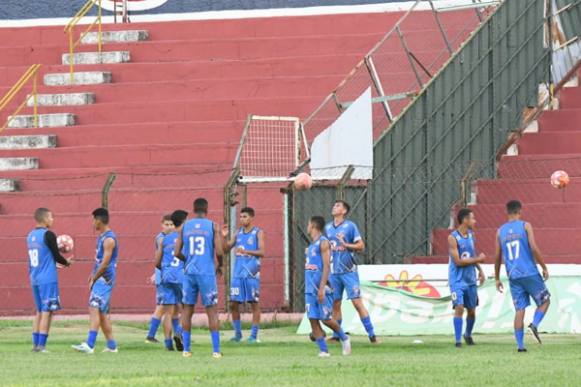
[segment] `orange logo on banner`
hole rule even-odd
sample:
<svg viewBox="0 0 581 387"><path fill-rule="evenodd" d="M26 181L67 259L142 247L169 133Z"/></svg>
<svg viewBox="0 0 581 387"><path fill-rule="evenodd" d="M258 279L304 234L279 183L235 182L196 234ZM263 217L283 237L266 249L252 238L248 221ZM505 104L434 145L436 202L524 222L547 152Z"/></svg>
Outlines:
<svg viewBox="0 0 581 387"><path fill-rule="evenodd" d="M436 298L440 297L439 291L433 286L427 282L424 281L421 274L417 274L409 281L409 273L405 270L400 273L398 280L390 274L386 275L384 279L386 282L379 282L379 285L391 288L398 289L420 296Z"/></svg>

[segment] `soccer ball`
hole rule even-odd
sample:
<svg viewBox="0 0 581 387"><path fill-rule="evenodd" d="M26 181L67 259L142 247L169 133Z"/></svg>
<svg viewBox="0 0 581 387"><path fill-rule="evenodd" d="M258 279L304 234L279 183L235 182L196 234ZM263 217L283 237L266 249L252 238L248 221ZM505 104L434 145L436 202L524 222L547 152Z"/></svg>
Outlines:
<svg viewBox="0 0 581 387"><path fill-rule="evenodd" d="M551 176L551 184L554 188L561 189L565 188L569 183L570 179L568 174L564 171L560 170L554 172Z"/></svg>
<svg viewBox="0 0 581 387"><path fill-rule="evenodd" d="M63 253L68 253L72 251L74 247L74 241L72 237L68 235L64 234L66 235L61 235L57 237L57 243L59 251Z"/></svg>
<svg viewBox="0 0 581 387"><path fill-rule="evenodd" d="M312 179L310 175L306 173L302 172L297 175L294 181L293 185L295 189L295 190L300 191L307 190L311 188L312 186Z"/></svg>

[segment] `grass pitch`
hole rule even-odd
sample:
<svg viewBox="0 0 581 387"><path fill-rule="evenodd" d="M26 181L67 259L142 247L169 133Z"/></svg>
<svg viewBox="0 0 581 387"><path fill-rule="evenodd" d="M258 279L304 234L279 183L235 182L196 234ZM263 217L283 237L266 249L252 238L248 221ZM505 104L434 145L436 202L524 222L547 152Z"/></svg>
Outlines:
<svg viewBox="0 0 581 387"><path fill-rule="evenodd" d="M99 335L95 355L78 354L71 350L70 345L86 339L87 321L57 321L53 326L48 344L49 354L30 353L30 323L23 321L0 321L0 384L11 386L190 386L316 386L320 387L337 386L348 387L402 385L432 386L437 385L570 386L577 385L581 379L581 336L569 335L544 335L544 345L537 345L528 335L526 341L529 353L517 355L512 335L475 335L477 346L455 349L451 336L397 337L384 337L380 346L370 345L364 337L353 337L353 354L349 357L340 356L340 345L330 345L331 358L321 359L316 357L318 350L306 337L294 335L295 327L281 327L260 330L261 344L256 345L228 343L232 331L222 332L224 358L212 359L210 339L206 330L193 330L192 358L182 358L180 353L164 351L162 346L143 343L146 333L144 324L113 322L120 351L117 355L100 353L104 346L103 335ZM423 344L413 344L418 338Z"/></svg>

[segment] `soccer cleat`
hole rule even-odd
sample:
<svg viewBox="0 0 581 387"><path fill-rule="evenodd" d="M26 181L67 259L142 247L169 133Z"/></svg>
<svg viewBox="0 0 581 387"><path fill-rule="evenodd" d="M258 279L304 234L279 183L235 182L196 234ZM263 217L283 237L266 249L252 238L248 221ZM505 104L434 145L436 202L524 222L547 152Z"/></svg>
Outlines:
<svg viewBox="0 0 581 387"><path fill-rule="evenodd" d="M470 336L463 335L465 336L463 336L464 338L464 342L465 340L466 344L470 346L475 345L475 343L472 337Z"/></svg>
<svg viewBox="0 0 581 387"><path fill-rule="evenodd" d="M168 351L175 351L174 347L172 345L171 347L167 347L165 348L167 352Z"/></svg>
<svg viewBox="0 0 581 387"><path fill-rule="evenodd" d="M340 341L339 337L338 337L333 336L329 338L328 337L327 342L338 342L336 343L340 342Z"/></svg>
<svg viewBox="0 0 581 387"><path fill-rule="evenodd" d="M33 347L31 351L32 352L34 353L39 352L39 348L37 347Z"/></svg>
<svg viewBox="0 0 581 387"><path fill-rule="evenodd" d="M253 337L249 337L247 341L250 344L258 344L262 342L257 338Z"/></svg>
<svg viewBox="0 0 581 387"><path fill-rule="evenodd" d="M94 348L92 348L85 342L82 343L78 345L72 345L71 348L78 352L86 353L89 354L93 354L94 352Z"/></svg>
<svg viewBox="0 0 581 387"><path fill-rule="evenodd" d="M50 353L46 348L38 348L38 351L36 352L41 353L47 354Z"/></svg>
<svg viewBox="0 0 581 387"><path fill-rule="evenodd" d="M150 336L146 337L145 342L146 343L154 344L158 344L159 343L159 339L158 341L155 337L148 337Z"/></svg>
<svg viewBox="0 0 581 387"><path fill-rule="evenodd" d="M377 338L378 337L374 335L369 337L369 341L373 344L381 344L381 341Z"/></svg>
<svg viewBox="0 0 581 387"><path fill-rule="evenodd" d="M176 350L179 351L183 351L183 343L181 337L177 335L174 335L173 339L175 344Z"/></svg>
<svg viewBox="0 0 581 387"><path fill-rule="evenodd" d="M315 342L316 340L316 339L313 333L312 332L309 334L309 338L311 342Z"/></svg>
<svg viewBox="0 0 581 387"><path fill-rule="evenodd" d="M457 342L456 344L455 342L455 347L457 348L461 348L462 347L462 343L461 342Z"/></svg>
<svg viewBox="0 0 581 387"><path fill-rule="evenodd" d="M527 349L525 348L520 349L520 347L517 351L518 353L527 352Z"/></svg>
<svg viewBox="0 0 581 387"><path fill-rule="evenodd" d="M528 326L537 342L540 344L542 344L542 341L541 341L536 325L535 327L532 323Z"/></svg>
<svg viewBox="0 0 581 387"><path fill-rule="evenodd" d="M218 359L222 358L223 357L222 353L218 352L213 352L212 355L213 358Z"/></svg>
<svg viewBox="0 0 581 387"><path fill-rule="evenodd" d="M318 355L319 358L329 358L331 355L327 352L320 352Z"/></svg>
<svg viewBox="0 0 581 387"><path fill-rule="evenodd" d="M350 355L352 351L351 347L351 343L349 338L347 338L347 340L341 342L342 348L342 353L345 357L346 356Z"/></svg>
<svg viewBox="0 0 581 387"><path fill-rule="evenodd" d="M103 349L102 353L119 353L118 348L111 349L107 347L104 349Z"/></svg>
<svg viewBox="0 0 581 387"><path fill-rule="evenodd" d="M183 351L185 352L182 352L182 356L186 358L192 357L192 352L187 351Z"/></svg>
<svg viewBox="0 0 581 387"><path fill-rule="evenodd" d="M238 343L242 341L242 336L238 337L240 336L236 336L232 337L229 341L231 342Z"/></svg>

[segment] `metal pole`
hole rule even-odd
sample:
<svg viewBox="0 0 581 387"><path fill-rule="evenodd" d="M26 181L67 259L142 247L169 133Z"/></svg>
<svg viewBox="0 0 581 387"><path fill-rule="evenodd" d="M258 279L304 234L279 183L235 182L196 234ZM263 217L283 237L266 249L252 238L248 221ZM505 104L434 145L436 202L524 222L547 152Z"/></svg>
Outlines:
<svg viewBox="0 0 581 387"><path fill-rule="evenodd" d="M410 55L410 52L407 46L406 42L400 29L399 27L400 26L396 27L396 31L400 39L400 41L406 53L407 58L410 65L415 75L415 76L420 88L420 90L423 86L420 75L419 74Z"/></svg>
<svg viewBox="0 0 581 387"><path fill-rule="evenodd" d="M450 54L452 54L453 50L443 27L440 19L438 13L435 8L432 0L429 0L429 3L435 18L436 22L444 40L447 48Z"/></svg>
<svg viewBox="0 0 581 387"><path fill-rule="evenodd" d="M98 7L98 48L99 56L101 56L102 48L102 10L101 5L102 0L99 0Z"/></svg>
<svg viewBox="0 0 581 387"><path fill-rule="evenodd" d="M111 187L116 178L116 174L112 171L109 175L105 184L102 191L102 207L104 208L108 208L109 206L109 200L108 195Z"/></svg>
<svg viewBox="0 0 581 387"><path fill-rule="evenodd" d="M38 112L37 95L37 85L38 67L36 70L35 68L35 72L33 80L33 92L32 90L33 96L33 101L34 119L33 117L34 123L34 127L38 128L39 126Z"/></svg>
<svg viewBox="0 0 581 387"><path fill-rule="evenodd" d="M377 92L380 97L385 97L385 93L374 63L373 59L370 55L365 57L365 62L369 73ZM393 120L393 115L388 103L387 100L382 101L382 105L390 122L394 121Z"/></svg>
<svg viewBox="0 0 581 387"><path fill-rule="evenodd" d="M70 84L73 85L74 83L74 66L73 45L73 31L72 27L71 27L68 32L69 36L69 59L70 79Z"/></svg>

